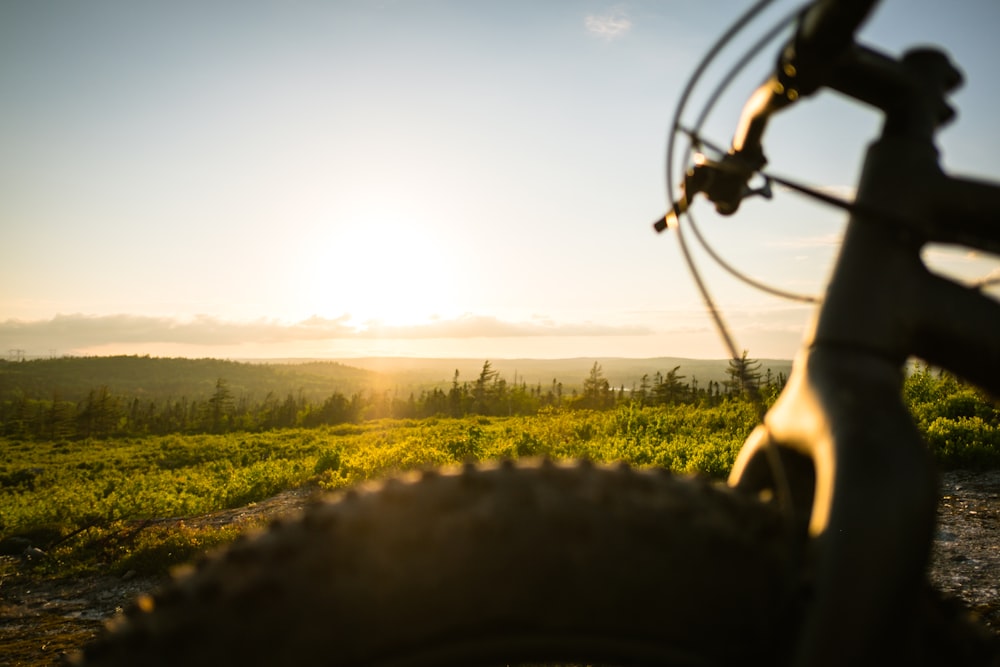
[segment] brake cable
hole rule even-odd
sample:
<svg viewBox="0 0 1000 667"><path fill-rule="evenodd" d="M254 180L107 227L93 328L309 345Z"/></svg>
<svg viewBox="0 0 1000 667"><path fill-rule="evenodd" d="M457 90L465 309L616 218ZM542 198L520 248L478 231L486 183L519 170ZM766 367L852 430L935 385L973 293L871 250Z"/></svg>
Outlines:
<svg viewBox="0 0 1000 667"><path fill-rule="evenodd" d="M666 183L671 203L674 191L673 172L675 142L678 132L688 135L687 155L692 155L695 142L700 146L707 143L699 136L700 130L712 108L735 77L748 65L753 55L771 41L804 10L800 7L787 15L759 39L729 70L713 91L698 117L693 131L684 130L680 119L694 88L709 65L736 34L759 15L774 0L760 0L740 17L713 45L703 58L686 84L675 110L668 142L666 161ZM757 288L780 297L815 303L816 297L804 297L775 288L753 279L737 270L717 254L701 233L687 206L682 211L678 205L672 205L672 211L675 216L678 240L686 264L708 312L733 360L739 364L741 388L748 389L752 400L759 412L758 419L762 421L766 411L758 387L747 382L747 372L732 336L702 277L685 238L680 220L685 213L696 239L714 261L739 279ZM770 465L780 507L790 525L794 520L793 496L789 479L776 445L770 438L764 449ZM670 213L656 225L669 226ZM782 182L765 175L765 179Z"/></svg>
<svg viewBox="0 0 1000 667"><path fill-rule="evenodd" d="M861 215L889 224L906 225L905 220L895 216L890 212L877 210L859 205L855 202L836 196L817 188L763 169L759 169L754 172L765 180L765 184L774 183L805 197L855 215ZM686 210L692 232L702 247L714 262L737 279L765 293L788 300L814 304L820 301L819 297L787 291L759 280L742 272L718 254L704 236L691 213ZM704 147L720 155L726 154L720 146L681 124L674 131L684 134L690 139L692 148ZM1000 283L1000 274L996 270L980 278L964 282L968 288L983 290ZM753 190L745 198L760 193L760 190Z"/></svg>
<svg viewBox="0 0 1000 667"><path fill-rule="evenodd" d="M684 211L688 217L691 230L698 242L714 262L738 280L758 290L776 297L808 304L814 304L820 301L819 297L790 291L774 286L752 277L738 269L718 254L704 236L690 211ZM851 211L853 207L852 203L814 188L763 170L758 170L757 173L764 178L767 185L772 182L804 195L840 209ZM720 154L726 154L718 146L698 135L695 131L679 125L675 131L688 135L694 147L703 146Z"/></svg>
<svg viewBox="0 0 1000 667"><path fill-rule="evenodd" d="M745 52L714 90L699 115L693 132L685 132L680 120L695 87L708 67L737 34L759 15L774 0L760 0L738 18L712 46L700 62L689 79L675 108L667 149L666 164L666 186L671 199L675 190L673 175L676 136L680 132L687 134L689 141L685 152L689 155L693 153L694 141L702 142L698 134L709 113L725 89L732 81L749 63L753 55L758 52L803 11L801 6L786 16ZM745 276L720 257L702 235L689 211L680 211L675 205L673 209L677 220L676 229L682 255L705 306L731 358L737 362L740 358L736 344L720 311L710 293L692 254L679 221L685 212L692 231L699 243L715 261L742 280L747 279L755 287L764 285ZM754 391L755 401L760 406L759 395ZM741 384L745 384L746 378L741 378Z"/></svg>

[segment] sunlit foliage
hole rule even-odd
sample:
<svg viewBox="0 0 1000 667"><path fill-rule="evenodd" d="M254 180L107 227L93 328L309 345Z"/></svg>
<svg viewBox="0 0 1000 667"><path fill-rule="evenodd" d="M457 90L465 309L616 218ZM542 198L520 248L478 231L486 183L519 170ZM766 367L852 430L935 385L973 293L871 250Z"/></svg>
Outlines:
<svg viewBox="0 0 1000 667"><path fill-rule="evenodd" d="M745 438L758 421L760 407L746 397L702 395L699 400L647 406L635 396L600 411L576 404L541 407L535 414L443 416L419 419L377 419L250 432L151 435L119 437L0 438L0 550L30 542L50 552L38 565L45 571L62 572L98 567L119 570L157 571L229 539L248 526L234 526L224 530L188 527L166 530L155 521L167 517L189 517L266 499L281 491L307 485L330 491L406 471L473 461L538 457L586 459L602 463L624 461L636 466L659 466L678 472L697 472L723 478ZM1000 466L1000 411L987 397L947 376L920 367L905 380L904 396L938 461L944 467ZM592 400L601 400L605 390L595 367ZM331 411L345 408L343 402L330 407Z"/></svg>

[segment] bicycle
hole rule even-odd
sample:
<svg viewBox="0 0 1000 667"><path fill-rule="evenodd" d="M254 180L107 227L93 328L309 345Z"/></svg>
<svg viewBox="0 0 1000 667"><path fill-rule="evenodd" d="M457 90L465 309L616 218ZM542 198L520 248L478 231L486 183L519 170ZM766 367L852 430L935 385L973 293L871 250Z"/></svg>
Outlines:
<svg viewBox="0 0 1000 667"><path fill-rule="evenodd" d="M855 200L845 204L851 217L832 278L786 388L747 442L725 487L660 471L534 461L419 473L350 491L203 561L192 574L139 603L122 626L86 650L85 665L250 665L273 664L416 665L503 664L513 661L578 660L634 664L728 664L737 661L803 665L913 664L921 658L953 662L998 660L989 640L958 655L950 634L975 633L924 590L924 574L932 540L936 495L932 463L900 398L905 360L914 355L1000 395L1000 306L981 291L929 273L918 254L927 242L951 243L1000 254L1000 186L945 176L938 164L933 132L952 116L945 95L961 81L958 71L941 51L913 50L898 60L856 43L853 35L875 6L875 0L817 0L799 13L793 38L782 48L775 72L747 103L730 150L691 162L675 205L657 228L676 227L699 192L728 215L748 196L769 194L770 175L761 189L748 186L764 169L763 134L771 115L826 87L883 111L883 133L869 148ZM674 132L687 132L693 148L704 144L697 132L681 129L675 117Z"/></svg>

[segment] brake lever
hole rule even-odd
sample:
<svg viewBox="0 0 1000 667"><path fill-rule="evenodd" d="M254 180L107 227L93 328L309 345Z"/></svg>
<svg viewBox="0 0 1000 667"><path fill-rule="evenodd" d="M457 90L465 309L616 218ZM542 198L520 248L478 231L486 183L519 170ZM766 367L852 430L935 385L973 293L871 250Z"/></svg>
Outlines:
<svg viewBox="0 0 1000 667"><path fill-rule="evenodd" d="M758 188L750 189L749 187L742 199L746 199L755 196L759 196L765 199L769 200L773 198L773 193L771 185L772 181L770 177L763 175L764 181L762 185Z"/></svg>
<svg viewBox="0 0 1000 667"><path fill-rule="evenodd" d="M719 161L710 160L703 154L699 153L694 156L694 166L686 172L683 184L681 197L673 204L671 211L654 223L654 229L659 232L676 227L682 214L687 211L694 196L700 192L713 202L718 213L727 216L735 213L744 199L755 196L771 199L773 195L770 177L763 175L764 183L758 188L750 188L749 181L762 165L752 164L738 154L728 153Z"/></svg>

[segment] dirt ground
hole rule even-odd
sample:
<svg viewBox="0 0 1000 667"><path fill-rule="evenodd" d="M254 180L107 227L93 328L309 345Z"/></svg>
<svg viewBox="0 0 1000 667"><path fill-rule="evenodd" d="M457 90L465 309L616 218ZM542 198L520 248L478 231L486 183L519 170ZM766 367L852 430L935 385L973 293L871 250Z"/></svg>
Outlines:
<svg viewBox="0 0 1000 667"><path fill-rule="evenodd" d="M25 575L13 575L0 581L0 663L14 667L37 667L61 664L63 656L87 643L99 633L106 621L121 613L139 595L165 583L165 578L123 577L101 576L78 580L38 582ZM939 519L930 578L938 589L959 599L978 615L989 629L1000 636L1000 471L946 473L942 479ZM308 500L312 492L300 489L284 493L261 503L183 520L188 524L200 523L217 525L271 518L299 510Z"/></svg>
<svg viewBox="0 0 1000 667"><path fill-rule="evenodd" d="M938 525L931 569L931 579L939 590L962 600L986 622L996 633L1000 634L1000 470L983 472L950 472L943 475L938 513Z"/></svg>
<svg viewBox="0 0 1000 667"><path fill-rule="evenodd" d="M102 576L59 581L37 581L28 576L17 575L0 580L0 665L15 667L39 667L63 664L63 656L80 648L95 638L103 629L107 621L124 612L136 598L165 584L169 577L138 577L127 574L123 577ZM256 524L279 516L292 514L301 509L316 491L308 489L295 489L244 507L183 519L185 524L218 526L239 523Z"/></svg>

